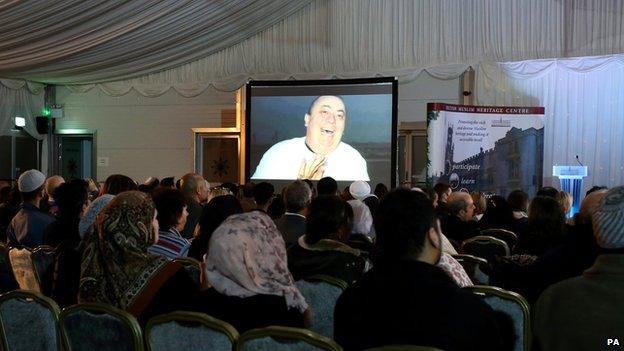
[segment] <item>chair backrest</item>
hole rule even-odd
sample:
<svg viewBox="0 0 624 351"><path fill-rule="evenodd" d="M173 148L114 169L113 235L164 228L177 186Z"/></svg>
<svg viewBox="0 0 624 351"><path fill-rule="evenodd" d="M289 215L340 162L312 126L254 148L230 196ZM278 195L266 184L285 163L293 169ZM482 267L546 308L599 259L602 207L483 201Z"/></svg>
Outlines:
<svg viewBox="0 0 624 351"><path fill-rule="evenodd" d="M388 345L386 346L376 347L364 350L365 351L443 351L437 348L428 346L408 345Z"/></svg>
<svg viewBox="0 0 624 351"><path fill-rule="evenodd" d="M487 260L482 258L471 255L464 254L452 255L453 259L454 258L460 263L471 279L474 284L483 285L490 285L490 274L491 270L488 264Z"/></svg>
<svg viewBox="0 0 624 351"><path fill-rule="evenodd" d="M43 294L47 296L51 294L55 257L55 250L52 246L42 245L34 249L31 255L32 262L35 274L35 276Z"/></svg>
<svg viewBox="0 0 624 351"><path fill-rule="evenodd" d="M175 262L180 263L191 278L200 286L200 262L193 258L187 257L179 257L172 260Z"/></svg>
<svg viewBox="0 0 624 351"><path fill-rule="evenodd" d="M12 270L20 289L32 291L41 292L41 286L40 286L36 276L31 254L33 254L29 248L14 248L9 248L9 258Z"/></svg>
<svg viewBox="0 0 624 351"><path fill-rule="evenodd" d="M337 300L347 286L347 283L339 279L330 276L322 275L315 275L304 280L300 280L296 282L298 288L311 308L312 314L312 325L311 330L329 338L333 338L334 318L334 308Z"/></svg>
<svg viewBox="0 0 624 351"><path fill-rule="evenodd" d="M98 303L86 303L72 306L64 309L60 315L59 322L63 344L66 350L74 350L125 351L138 351L143 350L142 332L137 320L133 316L126 312L109 305Z"/></svg>
<svg viewBox="0 0 624 351"><path fill-rule="evenodd" d="M488 286L480 286L476 285L471 287L464 287L484 300L494 311L504 315L506 318L500 318L499 322L506 344L513 345L513 351L529 351L531 343L531 332L529 306L526 300L519 294L496 287Z"/></svg>
<svg viewBox="0 0 624 351"><path fill-rule="evenodd" d="M145 338L147 350L152 351L185 350L199 350L231 351L234 347L239 335L233 326L223 321L214 318L205 314L196 312L176 311L174 312L158 316L149 320L145 330Z"/></svg>
<svg viewBox="0 0 624 351"><path fill-rule="evenodd" d="M319 351L323 350L334 351L340 351L343 349L332 340L306 329L295 328L276 326L269 327L250 330L240 335L236 345L236 351Z"/></svg>
<svg viewBox="0 0 624 351"><path fill-rule="evenodd" d="M513 232L509 230L497 228L487 229L481 231L479 235L490 236L504 241L508 246L510 250L513 250L518 241L517 235Z"/></svg>
<svg viewBox="0 0 624 351"><path fill-rule="evenodd" d="M510 250L507 244L502 240L489 236L483 236L479 235L469 239L462 241L460 252L463 254L468 254L483 258L490 262L494 262L495 256L507 256L510 254Z"/></svg>
<svg viewBox="0 0 624 351"><path fill-rule="evenodd" d="M5 350L60 350L60 338L57 326L60 311L58 305L51 299L37 292L16 290L0 296L0 332L3 346Z"/></svg>

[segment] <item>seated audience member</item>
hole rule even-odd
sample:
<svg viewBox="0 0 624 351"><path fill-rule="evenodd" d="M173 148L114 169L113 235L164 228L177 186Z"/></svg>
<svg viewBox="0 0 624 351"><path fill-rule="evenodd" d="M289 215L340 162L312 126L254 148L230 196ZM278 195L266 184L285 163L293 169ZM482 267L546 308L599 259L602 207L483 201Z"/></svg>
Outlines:
<svg viewBox="0 0 624 351"><path fill-rule="evenodd" d="M565 217L562 209L557 200L551 197L541 196L537 196L531 202L529 209L528 226L526 234L519 236L518 244L516 246L516 252L520 254L540 255L562 243L566 235Z"/></svg>
<svg viewBox="0 0 624 351"><path fill-rule="evenodd" d="M366 204L361 200L370 195L370 186L365 181L354 181L348 188L348 192L351 198L347 201L353 211L353 222L351 230L351 234L356 235L358 234L367 236L372 240L375 235L374 230L372 230L373 222L373 218L370 210Z"/></svg>
<svg viewBox="0 0 624 351"><path fill-rule="evenodd" d="M388 188L383 183L379 183L375 186L374 193L377 197L377 198L381 200L388 192Z"/></svg>
<svg viewBox="0 0 624 351"><path fill-rule="evenodd" d="M254 199L253 195L253 191L255 184L253 183L248 183L243 186L242 195L242 199L240 200L240 204L243 210L243 212L248 212L254 210L257 206Z"/></svg>
<svg viewBox="0 0 624 351"><path fill-rule="evenodd" d="M257 206L255 210L258 210L266 213L273 199L274 192L275 190L273 185L267 182L261 182L256 184L253 191L254 201L256 202Z"/></svg>
<svg viewBox="0 0 624 351"><path fill-rule="evenodd" d="M515 223L516 223L513 213L513 209L511 207L503 197L494 194L488 201L487 209L479 222L479 229L502 229L509 230L515 233L516 231Z"/></svg>
<svg viewBox="0 0 624 351"><path fill-rule="evenodd" d="M9 246L23 246L33 248L43 244L43 233L45 228L54 221L53 217L42 211L39 208L44 192L45 175L39 171L33 169L25 172L18 178L18 188L21 194L22 200L19 210L10 223L7 229L7 238Z"/></svg>
<svg viewBox="0 0 624 351"><path fill-rule="evenodd" d="M198 229L189 249L188 257L194 258L200 262L204 260L204 256L207 251L209 242L213 232L227 218L231 215L242 213L243 210L238 200L232 195L220 195L212 198L205 207L205 210L200 218L198 225Z"/></svg>
<svg viewBox="0 0 624 351"><path fill-rule="evenodd" d="M572 208L573 200L572 195L569 193L564 191L560 191L558 194L557 199L564 213L564 215L567 219L569 212L570 212Z"/></svg>
<svg viewBox="0 0 624 351"><path fill-rule="evenodd" d="M288 249L288 266L295 280L305 279L311 276L320 274L332 276L351 284L361 277L367 265L365 259L360 251L351 247L346 244L351 228L353 213L349 205L338 197L332 196L321 196L314 199L310 205L306 234L298 239L297 243Z"/></svg>
<svg viewBox="0 0 624 351"><path fill-rule="evenodd" d="M136 190L138 190L138 187L135 181L128 177L124 175L118 174L108 176L102 188L100 193L105 194L116 195L122 192Z"/></svg>
<svg viewBox="0 0 624 351"><path fill-rule="evenodd" d="M51 296L61 307L76 304L80 278L81 254L79 248L81 240L79 233L79 222L87 207L88 201L88 183L79 179L74 179L60 185L55 191L55 201L59 211L59 218L44 230L44 244L55 247L54 264L49 277L43 277L51 282Z"/></svg>
<svg viewBox="0 0 624 351"><path fill-rule="evenodd" d="M434 190L437 194L437 202L438 206L436 208L436 212L440 218L441 217L447 215L447 202L449 197L452 193L451 186L447 183L438 183L434 185Z"/></svg>
<svg viewBox="0 0 624 351"><path fill-rule="evenodd" d="M488 207L487 206L487 200L483 193L479 192L472 192L470 194L473 200L475 207L473 220L479 222L483 216Z"/></svg>
<svg viewBox="0 0 624 351"><path fill-rule="evenodd" d="M472 281L463 267L451 254L445 251L443 246L440 259L436 265L438 267L445 271L454 282L460 287L472 286L474 285Z"/></svg>
<svg viewBox="0 0 624 351"><path fill-rule="evenodd" d="M285 214L286 210L286 206L284 200L283 192L286 188L282 189L282 194L279 195L275 194L272 198L268 207L267 208L266 213L275 221L280 218Z"/></svg>
<svg viewBox="0 0 624 351"><path fill-rule="evenodd" d="M527 212L529 204L529 199L528 194L521 190L514 190L508 195L507 200L508 203L511 207L513 211L513 215L515 220L524 221L525 223L528 219L528 215Z"/></svg>
<svg viewBox="0 0 624 351"><path fill-rule="evenodd" d="M93 230L93 225L95 222L97 216L104 208L115 196L110 194L104 194L94 200L87 208L84 215L80 218L79 227L79 234L81 238L85 238L85 236Z"/></svg>
<svg viewBox="0 0 624 351"><path fill-rule="evenodd" d="M55 200L55 192L58 187L65 182L64 178L58 175L54 175L46 179L45 188L45 192L44 197L41 202L41 210L53 216L58 219L59 213L58 207Z"/></svg>
<svg viewBox="0 0 624 351"><path fill-rule="evenodd" d="M557 189L549 186L544 187L540 188L536 194L536 196L542 196L549 197L555 199L557 199L559 192Z"/></svg>
<svg viewBox="0 0 624 351"><path fill-rule="evenodd" d="M239 187L238 185L231 182L225 182L220 185L220 187L228 189L233 196L237 198L239 197Z"/></svg>
<svg viewBox="0 0 624 351"><path fill-rule="evenodd" d="M79 302L97 302L109 304L126 311L138 318L140 324L144 326L150 317L178 310L207 312L207 297L202 294L196 284L179 263L171 261L162 256L149 254L148 249L155 241L158 231L158 224L153 202L149 196L136 190L118 194L98 217L96 225L98 235L90 235L83 252L81 278L79 293Z"/></svg>
<svg viewBox="0 0 624 351"><path fill-rule="evenodd" d="M154 192L153 199L157 213L157 220L159 225L158 238L155 244L148 248L149 253L161 255L170 259L187 256L190 245L189 241L181 236L180 231L184 228L188 214L185 198L181 191L174 189L161 189Z"/></svg>
<svg viewBox="0 0 624 351"><path fill-rule="evenodd" d="M585 270L581 276L565 280L549 287L540 297L535 307L534 320L534 350L599 350L607 338L619 338L624 327L624 320L621 315L622 309L621 299L624 293L624 257L622 253L624 248L624 187L614 187L606 193L591 215L595 238L602 251L591 268Z"/></svg>
<svg viewBox="0 0 624 351"><path fill-rule="evenodd" d="M165 177L167 178L163 178L160 183L160 187L163 188L176 189L175 182L175 177Z"/></svg>
<svg viewBox="0 0 624 351"><path fill-rule="evenodd" d="M449 239L454 241L458 244L467 239L479 234L477 223L472 220L475 207L472 198L469 193L461 192L454 192L448 197L448 201L445 206L448 215L441 217L441 227L442 231Z"/></svg>
<svg viewBox="0 0 624 351"><path fill-rule="evenodd" d="M308 179L304 179L301 181L303 181L308 185L311 190L312 194L311 198L316 198L318 195L312 181Z"/></svg>
<svg viewBox="0 0 624 351"><path fill-rule="evenodd" d="M441 269L435 266L441 258L441 243L436 224L436 216L430 201L424 194L404 189L397 189L387 194L380 203L376 225L378 249L373 268L354 284L347 288L337 301L334 318L334 338L346 350L359 350L391 344L430 346L446 350L501 350L500 337L494 313L488 306L472 293L463 290Z"/></svg>
<svg viewBox="0 0 624 351"><path fill-rule="evenodd" d="M100 192L99 186L97 182L92 178L86 178L85 181L87 182L87 186L89 195L89 200L90 202L97 198L99 196Z"/></svg>
<svg viewBox="0 0 624 351"><path fill-rule="evenodd" d="M182 237L189 239L192 238L197 224L202 213L202 207L201 203L207 201L210 188L209 184L201 175L193 173L188 173L181 178L181 190L185 196L187 207L188 216L185 226L181 232Z"/></svg>
<svg viewBox="0 0 624 351"><path fill-rule="evenodd" d="M308 212L308 207L312 197L311 190L305 182L297 180L288 185L284 191L283 201L285 202L286 212L280 218L275 221L277 228L282 235L287 248L297 243L297 239L306 233L306 216Z"/></svg>
<svg viewBox="0 0 624 351"><path fill-rule="evenodd" d="M304 327L304 315L309 316L308 305L296 286L287 266L286 251L282 237L269 216L260 210L229 216L212 234L205 260L205 274L207 282L211 287L208 298L212 306L209 314L231 324L240 332L271 325L298 327Z"/></svg>
<svg viewBox="0 0 624 351"><path fill-rule="evenodd" d="M603 190L607 190L609 189L605 186L594 186L588 190L585 195L586 197L590 194L596 191Z"/></svg>
<svg viewBox="0 0 624 351"><path fill-rule="evenodd" d="M318 181L317 186L317 192L318 196L325 195L338 195L338 185L335 179L334 179L330 177L323 177Z"/></svg>
<svg viewBox="0 0 624 351"><path fill-rule="evenodd" d="M158 178L152 177L148 177L142 185L141 183L138 187L139 192L140 191L151 195L154 190L160 185L160 182Z"/></svg>

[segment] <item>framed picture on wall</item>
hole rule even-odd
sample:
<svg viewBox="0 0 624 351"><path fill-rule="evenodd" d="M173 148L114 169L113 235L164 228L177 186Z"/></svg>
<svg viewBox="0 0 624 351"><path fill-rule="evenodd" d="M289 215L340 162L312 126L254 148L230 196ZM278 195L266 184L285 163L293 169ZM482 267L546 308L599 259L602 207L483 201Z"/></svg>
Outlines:
<svg viewBox="0 0 624 351"><path fill-rule="evenodd" d="M227 133L195 132L195 172L203 175L205 179L212 183L222 183L227 182L238 183L240 179L240 135L237 133Z"/></svg>

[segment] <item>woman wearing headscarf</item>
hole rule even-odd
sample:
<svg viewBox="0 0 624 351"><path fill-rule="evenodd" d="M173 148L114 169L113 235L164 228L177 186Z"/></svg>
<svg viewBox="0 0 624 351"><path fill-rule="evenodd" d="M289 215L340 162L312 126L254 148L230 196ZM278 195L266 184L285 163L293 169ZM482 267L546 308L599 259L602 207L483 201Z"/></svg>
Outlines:
<svg viewBox="0 0 624 351"><path fill-rule="evenodd" d="M110 194L104 194L94 200L88 207L83 217L80 219L78 228L79 232L80 238L84 238L86 234L92 230L96 217L104 208L115 196Z"/></svg>
<svg viewBox="0 0 624 351"><path fill-rule="evenodd" d="M97 217L95 234L90 236L83 255L79 302L97 302L106 303L127 311L137 318L143 326L150 317L177 310L200 311L207 311L206 300L193 280L189 277L180 264L168 260L162 256L149 254L148 249L157 239L158 226L154 204L147 195L137 191L129 191L118 194Z"/></svg>
<svg viewBox="0 0 624 351"><path fill-rule="evenodd" d="M234 215L229 217L213 232L205 259L205 273L207 282L212 286L210 299L213 306L211 313L214 317L224 320L231 324L240 332L255 328L273 325L281 325L295 327L304 327L309 314L307 303L297 288L287 266L285 244L281 235L271 218L260 210Z"/></svg>

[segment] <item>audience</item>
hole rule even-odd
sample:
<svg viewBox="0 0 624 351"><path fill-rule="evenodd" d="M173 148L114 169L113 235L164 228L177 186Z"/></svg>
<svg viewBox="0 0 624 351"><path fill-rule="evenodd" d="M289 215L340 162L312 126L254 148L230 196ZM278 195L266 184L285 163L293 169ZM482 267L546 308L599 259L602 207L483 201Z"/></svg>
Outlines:
<svg viewBox="0 0 624 351"><path fill-rule="evenodd" d="M514 216L512 207L508 203L502 196L494 195L488 199L488 203L485 211L481 219L478 224L480 229L502 229L509 230L515 233L517 229L514 225L516 222Z"/></svg>
<svg viewBox="0 0 624 351"><path fill-rule="evenodd" d="M318 181L317 186L317 192L318 196L325 195L337 195L338 193L338 185L335 179L334 179L330 177L323 177Z"/></svg>
<svg viewBox="0 0 624 351"><path fill-rule="evenodd" d="M257 205L256 209L265 213L267 212L268 208L273 200L273 196L275 190L273 185L267 182L262 182L255 185L253 192L254 200Z"/></svg>
<svg viewBox="0 0 624 351"><path fill-rule="evenodd" d="M115 196L110 194L104 194L94 200L87 208L84 214L80 219L78 228L80 237L83 238L89 233L93 230L93 225L95 222L97 216L104 208Z"/></svg>
<svg viewBox="0 0 624 351"><path fill-rule="evenodd" d="M549 197L555 199L557 199L559 192L558 190L552 187L548 186L547 186L539 189L536 195L537 196L542 196Z"/></svg>
<svg viewBox="0 0 624 351"><path fill-rule="evenodd" d="M438 183L434 185L434 190L437 195L437 204L436 211L439 216L446 214L447 210L447 204L448 198L452 192L451 186L447 183Z"/></svg>
<svg viewBox="0 0 624 351"><path fill-rule="evenodd" d="M199 261L203 261L208 248L209 241L215 229L220 226L223 221L231 215L244 212L238 200L233 195L220 195L212 198L205 207L198 224L198 230L191 244L189 251L188 256Z"/></svg>
<svg viewBox="0 0 624 351"><path fill-rule="evenodd" d="M595 350L606 344L606 338L619 338L624 327L624 320L620 314L622 305L621 298L624 294L624 254L624 191L624 187L620 186L608 191L593 211L591 217L595 238L602 251L591 268L583 272L581 276L563 281L551 286L540 296L534 311L534 350Z"/></svg>
<svg viewBox="0 0 624 351"><path fill-rule="evenodd" d="M555 198L544 196L537 196L531 202L529 209L528 226L526 234L520 236L516 248L516 252L521 254L540 255L560 244L561 244L566 234L565 218L563 210Z"/></svg>
<svg viewBox="0 0 624 351"><path fill-rule="evenodd" d="M340 296L335 307L334 338L346 350L359 350L386 345L401 344L431 346L446 350L500 350L501 342L493 311L475 295L461 289L441 269L434 266L441 257L441 240L436 227L436 216L430 201L424 194L403 189L399 189L388 193L380 203L376 225L378 251L374 262L375 266Z"/></svg>
<svg viewBox="0 0 624 351"><path fill-rule="evenodd" d="M378 183L375 187L374 191L374 195L378 197L377 198L381 200L388 192L388 190L387 186L382 183Z"/></svg>
<svg viewBox="0 0 624 351"><path fill-rule="evenodd" d="M253 183L248 183L243 186L242 193L242 198L240 202L243 212L248 212L253 210L257 208L257 204L255 202L253 195L253 191L255 184Z"/></svg>
<svg viewBox="0 0 624 351"><path fill-rule="evenodd" d="M45 228L54 221L54 217L50 216L39 209L44 192L44 185L46 178L44 174L37 170L32 169L21 174L18 180L18 188L21 194L22 202L17 213L11 221L7 229L7 238L9 246L23 246L33 248L43 244L43 233Z"/></svg>
<svg viewBox="0 0 624 351"><path fill-rule="evenodd" d="M306 233L306 217L312 197L311 190L307 183L302 181L295 181L287 186L284 191L283 201L285 202L286 213L275 221L276 226L282 235L287 248L297 243L298 239Z"/></svg>
<svg viewBox="0 0 624 351"><path fill-rule="evenodd" d="M560 191L557 196L557 200L562 209L564 213L564 216L567 218L570 211L571 211L573 203L573 199L571 194L567 192L563 191Z"/></svg>
<svg viewBox="0 0 624 351"><path fill-rule="evenodd" d="M190 246L190 241L182 237L180 232L184 227L186 223L188 215L186 201L184 196L180 190L167 188L163 188L154 192L153 199L156 208L158 225L159 225L158 238L155 244L148 248L149 253L161 255L170 259L187 256Z"/></svg>
<svg viewBox="0 0 624 351"><path fill-rule="evenodd" d="M353 223L351 231L351 234L356 235L363 235L368 237L372 240L375 235L374 231L371 233L373 222L373 218L370 209L362 200L370 195L370 186L365 181L354 181L348 188L348 193L352 199L347 201L353 211Z"/></svg>
<svg viewBox="0 0 624 351"><path fill-rule="evenodd" d="M473 221L479 222L483 216L488 207L487 204L487 200L483 193L479 192L472 192L470 194L473 200L474 205L475 205Z"/></svg>
<svg viewBox="0 0 624 351"><path fill-rule="evenodd" d="M208 299L212 306L210 314L233 325L240 333L250 329L272 325L281 325L295 327L305 327L310 316L307 303L297 288L287 266L287 260L284 242L281 235L268 215L260 210L229 216L212 234L205 260L205 274L207 282L212 288L208 291L210 295Z"/></svg>
<svg viewBox="0 0 624 351"><path fill-rule="evenodd" d="M479 234L477 223L472 220L475 207L472 198L469 193L461 192L454 192L447 198L448 202L444 205L448 214L441 218L441 229L444 234L457 245L461 244L463 241ZM444 202L439 202L439 207L442 203Z"/></svg>
<svg viewBox="0 0 624 351"><path fill-rule="evenodd" d="M44 244L55 247L64 242L69 242L71 246L76 246L81 240L79 232L79 223L87 208L88 204L88 183L79 179L74 179L66 183L63 183L55 189L55 205L57 209L58 216L57 220L46 227L43 235Z"/></svg>
<svg viewBox="0 0 624 351"><path fill-rule="evenodd" d="M55 192L58 187L65 182L64 178L58 175L54 175L46 179L45 187L45 191L44 198L41 203L41 210L51 215L56 218L59 216L59 210L55 200Z"/></svg>
<svg viewBox="0 0 624 351"><path fill-rule="evenodd" d="M109 176L106 180L101 190L102 194L116 195L122 192L136 190L138 190L138 187L135 181L128 177L124 175L119 174L115 174Z"/></svg>
<svg viewBox="0 0 624 351"><path fill-rule="evenodd" d="M325 195L315 198L310 205L306 234L298 239L295 245L288 249L288 266L295 280L303 279L319 274L332 276L351 284L361 277L366 267L366 261L362 253L346 244L351 229L353 214L350 206L338 197Z"/></svg>
<svg viewBox="0 0 624 351"><path fill-rule="evenodd" d="M529 199L528 194L521 190L514 190L508 195L507 200L508 203L511 207L513 211L513 215L516 220L522 221L526 223L528 216L527 212L529 204Z"/></svg>
<svg viewBox="0 0 624 351"><path fill-rule="evenodd" d="M188 214L185 226L181 232L182 237L188 239L192 238L197 224L202 213L202 208L201 203L207 200L210 187L208 183L201 175L193 173L188 173L182 177L181 182L181 188L180 188L184 195L186 200Z"/></svg>

